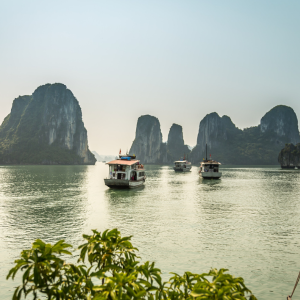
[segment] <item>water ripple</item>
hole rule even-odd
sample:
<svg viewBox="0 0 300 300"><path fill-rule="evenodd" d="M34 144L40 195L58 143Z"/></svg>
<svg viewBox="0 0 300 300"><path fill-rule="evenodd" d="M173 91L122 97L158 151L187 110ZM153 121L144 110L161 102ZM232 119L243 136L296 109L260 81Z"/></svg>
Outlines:
<svg viewBox="0 0 300 300"><path fill-rule="evenodd" d="M139 248L141 259L155 261L163 271L163 277L167 279L171 271L181 273L188 270L201 273L208 271L211 267L220 268L228 268L234 275L244 277L246 283L259 299L283 299L291 292L300 267L299 257L300 251L300 172L280 170L276 167L248 167L222 168L223 176L221 180L204 180L199 177L195 166L189 174L175 174L171 167L147 166L147 181L145 186L136 190L110 190L102 183L107 171L105 164L99 163L95 166L24 166L0 167L0 253L1 299L10 299L15 282L4 280L5 276L22 249L28 248L35 239L39 238L52 243L60 239L65 239L76 247L83 241L81 235L92 229L102 229L118 227L124 235L133 235L133 242ZM296 289L295 296L300 293Z"/></svg>

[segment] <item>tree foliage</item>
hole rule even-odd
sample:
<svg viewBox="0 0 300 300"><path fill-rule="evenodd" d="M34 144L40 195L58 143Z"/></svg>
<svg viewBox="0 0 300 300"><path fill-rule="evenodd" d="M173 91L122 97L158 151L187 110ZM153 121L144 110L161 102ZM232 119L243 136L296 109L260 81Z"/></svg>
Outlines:
<svg viewBox="0 0 300 300"><path fill-rule="evenodd" d="M113 300L137 300L141 299L154 300L177 300L181 299L196 300L215 300L220 299L224 300L247 299L255 300L256 298L245 285L241 277L236 278L228 273L226 269L211 269L208 273L196 274L186 271L182 276L172 272L172 277L166 282L162 281L160 269L156 268L154 262L139 263L137 253L138 249L131 244L131 237L122 237L116 228L102 233L94 230L92 235L82 235L86 242L79 247L80 252L77 264L67 263L63 258L67 255L73 255L67 249L73 247L62 240L53 245L37 240L33 243L32 248L21 252L21 257L15 261L15 266L8 272L7 279L14 279L18 271L22 272L22 284L16 288L12 300L18 300L31 295L34 299L65 300L69 299L100 300L108 299Z"/></svg>

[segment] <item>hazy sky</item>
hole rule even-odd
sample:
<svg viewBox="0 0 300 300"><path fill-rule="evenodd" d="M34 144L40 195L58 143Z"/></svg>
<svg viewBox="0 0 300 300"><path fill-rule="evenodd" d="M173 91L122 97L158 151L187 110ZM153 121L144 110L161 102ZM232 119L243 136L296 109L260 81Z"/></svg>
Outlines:
<svg viewBox="0 0 300 300"><path fill-rule="evenodd" d="M202 0L102 1L53 1L27 1L1 0L0 5L0 121L10 112L13 99L21 95L31 94L41 84L63 82L74 94L81 106L85 125L87 129L90 149L102 154L118 154L119 149L129 149L134 138L137 120L140 115L149 114L156 116L160 121L164 141L173 122L183 126L185 142L193 147L196 143L199 123L206 114L216 111L220 115L228 115L239 128L257 125L263 115L275 105L282 104L291 106L300 119L300 0L274 0L226 0Z"/></svg>

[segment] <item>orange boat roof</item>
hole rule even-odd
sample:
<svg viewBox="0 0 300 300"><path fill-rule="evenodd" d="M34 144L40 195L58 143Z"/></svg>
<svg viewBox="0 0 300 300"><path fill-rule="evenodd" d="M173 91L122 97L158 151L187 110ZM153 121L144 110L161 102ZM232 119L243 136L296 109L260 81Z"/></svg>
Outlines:
<svg viewBox="0 0 300 300"><path fill-rule="evenodd" d="M114 160L106 163L106 164L113 165L131 165L135 164L139 162L139 160L133 160L127 161L129 160L125 160L117 159L119 160Z"/></svg>

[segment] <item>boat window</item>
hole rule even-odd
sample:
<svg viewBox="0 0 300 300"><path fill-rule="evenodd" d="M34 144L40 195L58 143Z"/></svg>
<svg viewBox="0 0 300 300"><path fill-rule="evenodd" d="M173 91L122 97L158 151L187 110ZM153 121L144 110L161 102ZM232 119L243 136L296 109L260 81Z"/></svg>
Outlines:
<svg viewBox="0 0 300 300"><path fill-rule="evenodd" d="M122 180L126 179L126 174L122 173L117 173L117 179L122 179Z"/></svg>
<svg viewBox="0 0 300 300"><path fill-rule="evenodd" d="M139 176L141 177L144 176L145 173L143 172L139 172Z"/></svg>
<svg viewBox="0 0 300 300"><path fill-rule="evenodd" d="M123 171L124 172L126 168L126 166L122 165L114 165L114 171Z"/></svg>

